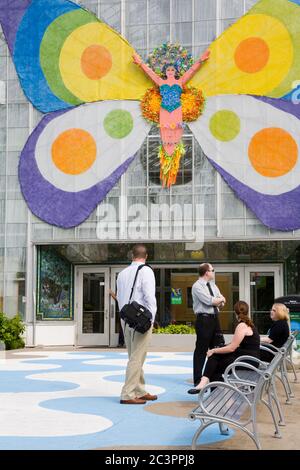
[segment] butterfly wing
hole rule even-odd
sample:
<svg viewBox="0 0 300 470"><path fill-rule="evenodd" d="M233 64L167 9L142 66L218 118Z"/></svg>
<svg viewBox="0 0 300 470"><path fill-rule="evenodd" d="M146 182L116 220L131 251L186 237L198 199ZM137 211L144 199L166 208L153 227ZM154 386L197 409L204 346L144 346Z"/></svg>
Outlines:
<svg viewBox="0 0 300 470"><path fill-rule="evenodd" d="M256 215L265 225L273 229L288 231L300 228L300 107L286 100L233 95L222 95L209 98L206 104L205 112L198 121L188 124L211 163L236 194Z"/></svg>
<svg viewBox="0 0 300 470"><path fill-rule="evenodd" d="M191 81L191 85L201 88L206 96L210 96L222 94L253 94L274 97L283 97L291 92L293 81L299 80L300 72L300 52L299 48L300 36L300 6L298 1L288 0L261 0L245 15L223 33L210 47L211 55L207 62Z"/></svg>
<svg viewBox="0 0 300 470"><path fill-rule="evenodd" d="M82 105L67 111L58 111L45 116L29 138L22 152L19 167L19 178L23 195L29 207L33 213L47 223L64 228L69 228L77 225L84 221L112 188L131 163L151 128L140 115L139 101L106 101Z"/></svg>
<svg viewBox="0 0 300 470"><path fill-rule="evenodd" d="M115 31L89 12L73 2L65 0L1 0L0 21L25 95L41 112L48 112L69 108L82 103L108 99L140 99L151 84L144 74L132 62L133 47Z"/></svg>

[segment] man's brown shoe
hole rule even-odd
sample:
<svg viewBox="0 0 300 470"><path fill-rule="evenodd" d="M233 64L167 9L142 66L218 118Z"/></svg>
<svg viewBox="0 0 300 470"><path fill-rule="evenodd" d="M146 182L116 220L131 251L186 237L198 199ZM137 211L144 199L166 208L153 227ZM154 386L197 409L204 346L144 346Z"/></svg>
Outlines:
<svg viewBox="0 0 300 470"><path fill-rule="evenodd" d="M123 404L145 404L146 402L146 400L141 398L133 398L135 399L124 400L120 400L120 403Z"/></svg>
<svg viewBox="0 0 300 470"><path fill-rule="evenodd" d="M152 395L148 393L143 396L138 398L142 400L153 401L157 400L158 396L157 398L157 395Z"/></svg>

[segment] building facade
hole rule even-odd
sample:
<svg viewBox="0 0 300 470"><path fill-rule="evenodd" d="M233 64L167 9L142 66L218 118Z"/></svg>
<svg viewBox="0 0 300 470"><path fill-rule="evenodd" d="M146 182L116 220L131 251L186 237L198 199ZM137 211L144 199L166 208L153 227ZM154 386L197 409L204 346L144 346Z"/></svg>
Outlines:
<svg viewBox="0 0 300 470"><path fill-rule="evenodd" d="M186 127L183 138L187 151L182 161L176 184L169 189L161 187L157 151L159 137L157 128L153 127L134 161L115 187L85 222L73 229L62 229L46 224L32 214L23 199L18 178L18 164L21 150L30 134L43 116L28 102L23 93L3 35L0 35L0 79L5 90L0 106L0 310L12 316L20 312L27 326L27 345L46 345L113 346L117 344L119 324L115 303L108 290L115 290L117 273L129 262L131 246L139 240L147 244L157 281L158 323L163 326L172 322L190 324L195 320L192 309L191 287L197 278L197 268L200 262L207 261L215 265L217 283L227 299L227 305L220 315L224 332L232 333L234 326L233 306L236 300L243 299L250 303L252 315L262 334L269 326L269 310L274 299L283 294L300 294L300 231L284 232L271 230L262 224L235 195L209 163L191 132ZM211 42L255 4L255 0L86 0L79 2L116 30L131 43L144 59L156 47L167 41L179 43L190 51L195 58L205 51Z"/></svg>

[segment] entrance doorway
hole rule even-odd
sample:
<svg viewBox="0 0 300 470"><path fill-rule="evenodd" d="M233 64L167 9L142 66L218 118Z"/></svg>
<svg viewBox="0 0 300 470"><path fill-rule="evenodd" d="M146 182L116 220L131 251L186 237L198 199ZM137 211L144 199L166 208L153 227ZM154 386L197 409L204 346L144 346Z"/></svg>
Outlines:
<svg viewBox="0 0 300 470"><path fill-rule="evenodd" d="M81 346L90 346L109 345L109 305L108 300L109 290L109 268L95 267L76 267L75 280L76 278L75 293L75 313L77 316L77 344Z"/></svg>
<svg viewBox="0 0 300 470"><path fill-rule="evenodd" d="M84 346L117 346L118 342L120 326L117 302L109 294L109 289L116 293L116 281L118 274L125 267L103 267L99 266L87 267L76 267L75 278L75 308L77 320L77 344ZM250 306L251 315L260 333L266 333L270 324L269 311L274 299L283 295L283 288L282 265L218 265L214 264L215 270L216 283L227 300L225 307L220 313L220 322L224 333L232 334L235 326L235 316L233 308L236 301L245 300ZM193 305L191 291L193 283L198 279L198 264L196 265L153 265L156 281L156 293L158 309L156 320L160 326L166 326L171 323L192 325L194 321Z"/></svg>

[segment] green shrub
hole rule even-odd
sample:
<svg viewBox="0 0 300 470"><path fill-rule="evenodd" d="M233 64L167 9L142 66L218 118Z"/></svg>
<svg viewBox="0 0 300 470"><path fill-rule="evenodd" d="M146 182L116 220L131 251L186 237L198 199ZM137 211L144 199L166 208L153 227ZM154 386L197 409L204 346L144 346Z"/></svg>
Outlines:
<svg viewBox="0 0 300 470"><path fill-rule="evenodd" d="M158 334L195 334L195 329L194 327L183 324L177 324L179 325L174 324L170 324L170 325L161 328L153 329L153 333Z"/></svg>
<svg viewBox="0 0 300 470"><path fill-rule="evenodd" d="M25 330L25 326L19 314L12 318L8 318L5 314L0 312L0 341L4 342L7 350L12 349L17 349L24 348L25 344L22 335Z"/></svg>

